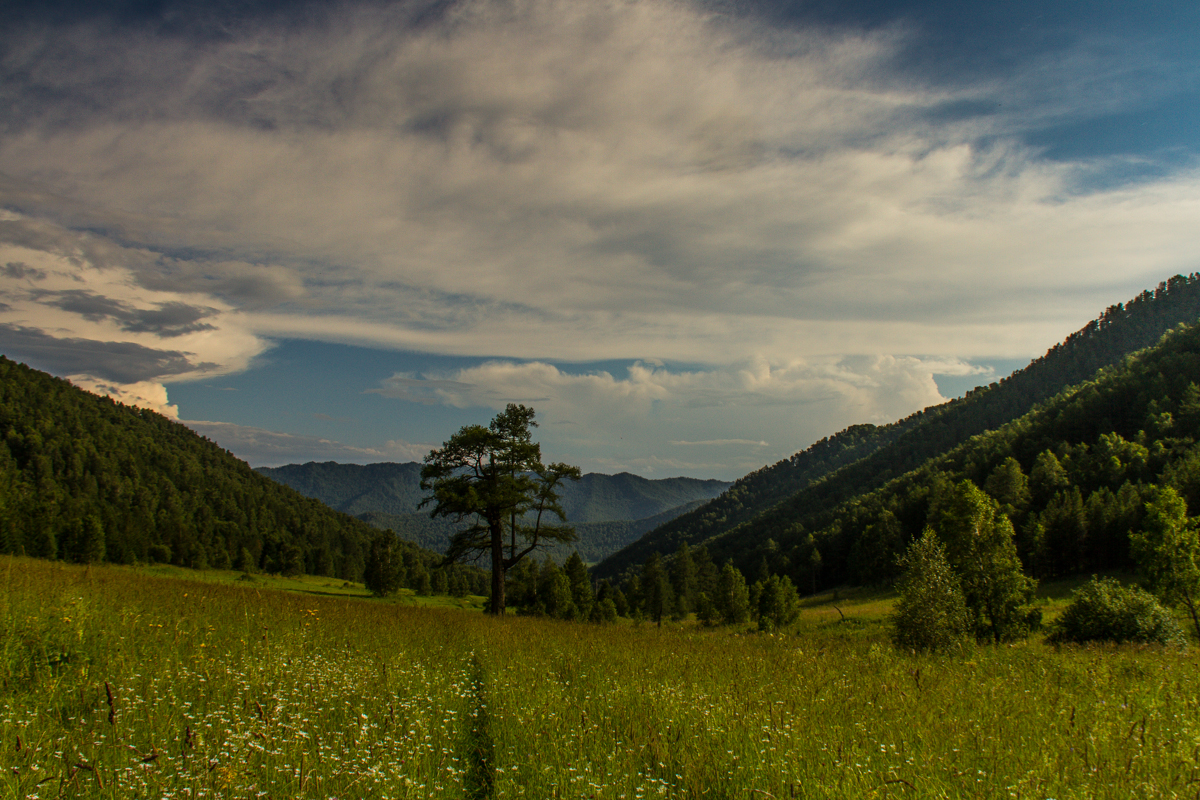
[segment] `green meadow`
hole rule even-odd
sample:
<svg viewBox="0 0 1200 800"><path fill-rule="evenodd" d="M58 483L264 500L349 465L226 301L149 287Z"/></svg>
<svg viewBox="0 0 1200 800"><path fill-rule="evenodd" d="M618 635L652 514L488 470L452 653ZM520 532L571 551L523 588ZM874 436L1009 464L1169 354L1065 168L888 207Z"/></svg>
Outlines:
<svg viewBox="0 0 1200 800"><path fill-rule="evenodd" d="M199 580L205 573L159 574L131 568L85 567L8 557L0 559L0 768L2 797L283 798L1062 798L1195 797L1200 790L1200 672L1196 650L1120 647L1053 650L1036 638L1011 646L970 648L949 656L911 656L889 646L884 621L890 600L869 595L810 603L798 624L778 636L688 624L596 626L517 617L496 619L461 608L371 600L356 586L318 577L288 587L275 578Z"/></svg>

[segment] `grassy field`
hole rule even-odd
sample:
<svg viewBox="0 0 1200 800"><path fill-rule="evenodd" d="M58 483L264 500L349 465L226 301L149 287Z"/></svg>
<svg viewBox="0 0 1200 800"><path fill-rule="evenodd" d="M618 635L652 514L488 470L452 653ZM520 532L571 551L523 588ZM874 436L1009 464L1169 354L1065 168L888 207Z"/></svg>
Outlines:
<svg viewBox="0 0 1200 800"><path fill-rule="evenodd" d="M225 584L260 590L277 590L309 595L365 599L373 597L362 583L350 582L323 576L303 575L288 576L262 573L253 575L234 570L207 570L199 571L167 564L152 564L133 567L110 566L111 569L128 569L139 575L180 578L195 582ZM453 597L449 596L419 595L412 589L403 588L382 602L412 605L463 608L483 611L487 598L480 596Z"/></svg>
<svg viewBox="0 0 1200 800"><path fill-rule="evenodd" d="M783 637L682 626L590 626L522 618L498 620L460 610L341 596L342 584L277 591L272 581L194 581L133 570L4 558L0 599L0 770L4 797L658 798L1195 797L1200 790L1200 672L1196 651L1109 647L1055 651L1035 640L1012 647L971 649L945 658L898 654L885 641L886 598L858 595L815 599L794 631Z"/></svg>

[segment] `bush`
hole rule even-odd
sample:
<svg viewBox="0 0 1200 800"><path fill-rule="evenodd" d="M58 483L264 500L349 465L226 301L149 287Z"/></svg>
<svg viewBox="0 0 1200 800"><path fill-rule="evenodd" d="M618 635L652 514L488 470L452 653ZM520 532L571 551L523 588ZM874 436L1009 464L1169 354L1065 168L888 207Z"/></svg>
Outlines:
<svg viewBox="0 0 1200 800"><path fill-rule="evenodd" d="M1127 587L1110 578L1093 579L1073 594L1071 602L1054 625L1048 641L1055 643L1100 641L1181 644L1185 642L1184 632L1169 611L1161 606L1151 594L1137 587Z"/></svg>
<svg viewBox="0 0 1200 800"><path fill-rule="evenodd" d="M919 651L935 651L947 649L965 638L969 627L969 618L959 579L948 563L945 551L935 533L927 528L921 538L913 542L898 563L905 572L899 584L900 596L891 620L893 642L898 647Z"/></svg>

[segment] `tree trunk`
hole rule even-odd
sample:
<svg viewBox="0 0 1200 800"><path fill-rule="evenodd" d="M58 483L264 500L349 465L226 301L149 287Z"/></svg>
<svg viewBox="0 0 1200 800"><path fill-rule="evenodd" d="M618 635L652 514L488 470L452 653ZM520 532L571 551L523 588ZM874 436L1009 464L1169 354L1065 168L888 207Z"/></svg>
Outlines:
<svg viewBox="0 0 1200 800"><path fill-rule="evenodd" d="M1194 628L1199 639L1200 637L1200 617L1198 614L1196 604L1190 592L1184 592L1183 597L1188 610L1193 622Z"/></svg>

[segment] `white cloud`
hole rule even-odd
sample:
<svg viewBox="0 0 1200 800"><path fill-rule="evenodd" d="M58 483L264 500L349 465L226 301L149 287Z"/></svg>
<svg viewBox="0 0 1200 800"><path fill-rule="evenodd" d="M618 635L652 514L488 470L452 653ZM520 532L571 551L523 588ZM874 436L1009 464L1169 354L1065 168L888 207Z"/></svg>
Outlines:
<svg viewBox="0 0 1200 800"><path fill-rule="evenodd" d="M726 364L758 352L775 361L832 353L916 352L968 356L1034 355L1114 300L1196 265L1190 224L1200 209L1200 180L1192 170L1136 187L1080 194L1077 185L1096 165L1051 163L1003 138L1035 111L1036 69L1009 84L931 88L898 78L891 62L906 39L894 32L772 31L673 2L579 4L558 0L515 5L478 1L421 28L407 27L403 10L351 6L339 18L281 33L251 30L209 47L81 29L49 51L66 53L61 63L39 65L39 86L81 103L69 125L60 124L61 106L31 116L0 139L0 169L26 182L5 192L27 209L113 231L152 248L220 253L210 260L144 258L130 267L143 286L176 285L223 298L247 314L252 331L456 353L585 360L643 355ZM929 115L950 101L1000 99L1008 91L1027 105L961 122L934 124ZM1091 54L1049 65L1056 79L1096 62ZM72 57L100 64L88 75L68 69ZM132 48L145 58L117 57Z"/></svg>
<svg viewBox="0 0 1200 800"><path fill-rule="evenodd" d="M593 470L671 468L715 472L714 464L732 462L751 470L768 460L785 457L822 436L853 422L889 423L915 410L944 402L933 379L933 374L975 374L979 368L946 359L898 358L887 356L810 359L775 365L763 360L726 368L677 370L636 361L620 379L606 370L574 375L548 363L494 361L450 373L426 376L403 374L386 380L373 392L398 399L463 408L481 407L499 409L511 402L534 406L541 422L541 439L548 458L569 460ZM671 459L663 455L671 446L703 446L714 455L703 461Z"/></svg>
<svg viewBox="0 0 1200 800"><path fill-rule="evenodd" d="M178 407L169 403L166 389L162 384L150 382L140 382L128 384L119 384L102 381L87 375L72 375L67 377L75 385L94 394L110 397L118 402L155 411L172 419L178 420Z"/></svg>

